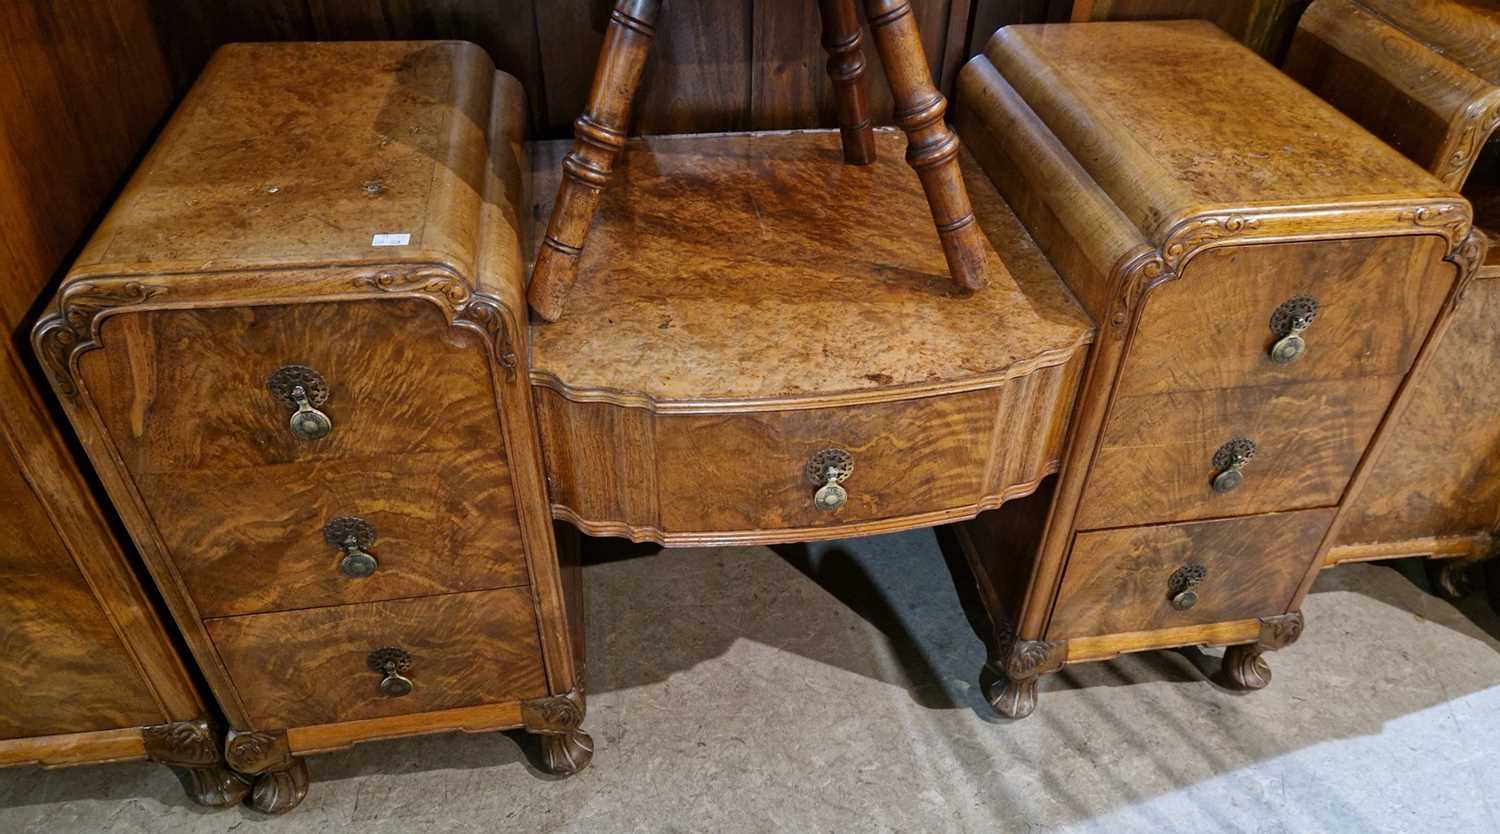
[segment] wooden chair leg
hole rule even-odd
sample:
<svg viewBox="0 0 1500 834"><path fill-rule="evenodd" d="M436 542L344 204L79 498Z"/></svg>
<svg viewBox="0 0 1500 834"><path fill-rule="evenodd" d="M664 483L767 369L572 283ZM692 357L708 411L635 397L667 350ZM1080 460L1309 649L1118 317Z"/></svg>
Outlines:
<svg viewBox="0 0 1500 834"><path fill-rule="evenodd" d="M907 160L917 172L931 208L952 278L963 288L976 291L985 285L986 260L983 234L976 222L958 162L959 140L943 121L948 103L934 85L909 0L866 0L867 16L895 101L895 121L908 135Z"/></svg>
<svg viewBox="0 0 1500 834"><path fill-rule="evenodd" d="M556 321L563 313L568 292L576 281L579 259L602 194L611 177L618 154L625 144L630 110L654 36L661 0L618 0L611 16L584 114L576 120L574 145L562 165L563 174L545 238L534 266L527 298L532 308L543 320Z"/></svg>
<svg viewBox="0 0 1500 834"><path fill-rule="evenodd" d="M862 46L863 35L854 0L819 0L823 31L822 45L829 54L827 69L834 88L845 160L848 164L865 165L873 163L876 157L872 120L869 111L864 82L865 58Z"/></svg>

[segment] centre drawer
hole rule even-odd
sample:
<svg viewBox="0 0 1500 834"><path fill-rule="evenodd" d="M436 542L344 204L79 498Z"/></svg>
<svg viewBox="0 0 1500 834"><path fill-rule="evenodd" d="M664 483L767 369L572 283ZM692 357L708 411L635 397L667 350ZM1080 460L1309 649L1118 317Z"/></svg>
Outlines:
<svg viewBox="0 0 1500 834"><path fill-rule="evenodd" d="M1120 397L1113 405L1082 500L1077 528L1092 529L1243 515L1336 505L1401 380L1397 376L1300 384L1238 388Z"/></svg>
<svg viewBox="0 0 1500 834"><path fill-rule="evenodd" d="M546 695L546 681L532 599L528 590L519 588L206 620L206 628L256 730L300 727L527 699Z"/></svg>
<svg viewBox="0 0 1500 834"><path fill-rule="evenodd" d="M1067 639L1208 624L1282 614L1291 603L1337 510L1329 508L1213 521L1077 533L1059 591L1047 640Z"/></svg>

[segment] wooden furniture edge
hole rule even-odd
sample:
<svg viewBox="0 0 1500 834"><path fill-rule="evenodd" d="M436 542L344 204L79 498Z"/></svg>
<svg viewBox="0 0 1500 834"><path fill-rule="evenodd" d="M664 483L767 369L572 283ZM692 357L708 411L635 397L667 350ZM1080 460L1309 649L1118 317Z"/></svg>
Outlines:
<svg viewBox="0 0 1500 834"><path fill-rule="evenodd" d="M1331 546L1326 553L1322 564L1325 569L1348 563L1410 557L1424 557L1436 559L1475 557L1488 553L1492 545L1493 536L1480 535L1460 536L1428 536L1387 542L1354 543Z"/></svg>
<svg viewBox="0 0 1500 834"><path fill-rule="evenodd" d="M144 760L147 756L142 727L129 727L76 733L0 740L0 766L33 765L48 769L86 764Z"/></svg>
<svg viewBox="0 0 1500 834"><path fill-rule="evenodd" d="M1110 659L1126 653L1189 646L1204 646L1217 647L1254 642L1260 634L1261 622L1259 618L1253 618L1198 625L1085 637L1067 638L1066 663L1072 663Z"/></svg>
<svg viewBox="0 0 1500 834"><path fill-rule="evenodd" d="M996 508L1008 501L1028 496L1036 490L1044 479L1057 471L1058 460L1047 462L1033 479L1009 487L976 503L954 508L833 526L710 532L667 532L652 526L636 526L625 522L597 521L583 518L566 505L552 504L552 517L570 524L589 536L626 538L638 543L650 542L669 547L702 547L768 545L829 540L884 534L936 526L971 519L983 511Z"/></svg>

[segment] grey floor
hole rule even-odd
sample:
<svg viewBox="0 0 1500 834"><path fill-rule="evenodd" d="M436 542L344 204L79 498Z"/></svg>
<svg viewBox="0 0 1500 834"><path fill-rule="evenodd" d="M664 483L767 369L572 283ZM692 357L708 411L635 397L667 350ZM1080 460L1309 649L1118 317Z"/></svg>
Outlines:
<svg viewBox="0 0 1500 834"><path fill-rule="evenodd" d="M1429 594L1417 564L1348 566L1323 575L1304 607L1309 627L1299 643L1272 656L1275 682L1261 693L1234 694L1214 681L1218 652L1155 652L1070 668L1046 680L1037 714L1016 724L994 718L975 681L984 656L967 576L956 582L929 531L805 548L651 551L616 548L587 566L590 627L589 718L598 751L592 768L569 781L542 775L528 764L529 742L520 735L438 736L381 743L309 760L314 784L304 805L285 818L266 818L243 808L209 813L188 803L169 770L145 763L50 771L0 770L0 832L103 832L721 831L1458 832L1500 830L1500 623L1480 595L1456 607Z"/></svg>

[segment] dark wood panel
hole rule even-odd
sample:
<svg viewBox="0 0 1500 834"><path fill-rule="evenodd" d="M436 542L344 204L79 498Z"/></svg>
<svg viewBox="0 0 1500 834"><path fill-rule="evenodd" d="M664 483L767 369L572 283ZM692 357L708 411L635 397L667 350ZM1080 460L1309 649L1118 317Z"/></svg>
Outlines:
<svg viewBox="0 0 1500 834"><path fill-rule="evenodd" d="M1336 510L1324 509L1226 520L1078 534L1059 593L1048 639L1062 639L1197 625L1282 614L1290 603ZM1188 564L1205 568L1196 604L1183 611L1172 606L1173 574Z"/></svg>
<svg viewBox="0 0 1500 834"><path fill-rule="evenodd" d="M572 121L582 112L613 0L233 0L212 5L190 0L154 0L161 39L168 47L175 81L185 89L218 45L237 41L455 38L474 41L487 49L500 69L518 77L527 89L534 137L570 136ZM831 89L826 77L816 0L701 0L666 4L631 130L638 133L698 132L835 126ZM965 57L972 0L912 0L934 77L950 82ZM879 60L867 38L871 100L876 119L888 123L892 107ZM995 25L1013 19L991 15Z"/></svg>
<svg viewBox="0 0 1500 834"><path fill-rule="evenodd" d="M415 713L540 697L547 693L530 590L521 588L208 620L206 626L247 708L254 730L277 729ZM405 674L414 684L409 695L394 698L379 691L382 675L369 669L367 659L372 650L395 647L411 655L411 667Z"/></svg>
<svg viewBox="0 0 1500 834"><path fill-rule="evenodd" d="M1297 19L1311 0L1078 0L1073 5L1072 19L1080 21L1177 19L1194 18L1210 20L1237 39L1269 58L1279 55L1289 40Z"/></svg>

